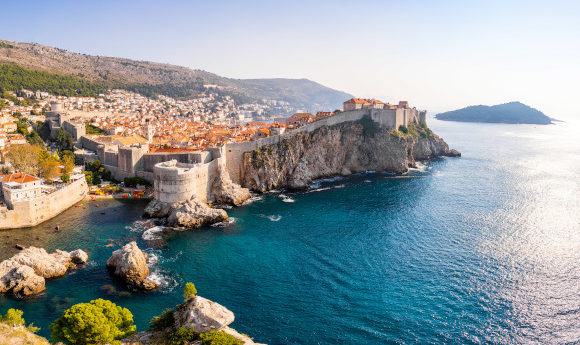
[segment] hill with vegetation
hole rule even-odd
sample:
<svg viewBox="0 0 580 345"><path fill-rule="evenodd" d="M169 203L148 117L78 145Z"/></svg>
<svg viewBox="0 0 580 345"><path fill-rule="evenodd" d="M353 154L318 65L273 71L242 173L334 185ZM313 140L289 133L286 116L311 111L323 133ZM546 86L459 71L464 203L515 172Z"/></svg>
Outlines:
<svg viewBox="0 0 580 345"><path fill-rule="evenodd" d="M436 119L449 121L472 122L499 123L524 124L548 124L552 123L552 119L540 111L522 103L518 102L512 102L491 106L478 105L476 106L471 106L456 110L442 113L436 115Z"/></svg>
<svg viewBox="0 0 580 345"><path fill-rule="evenodd" d="M340 108L344 100L353 96L306 79L235 79L222 77L212 73L180 66L146 61L139 61L122 58L97 56L75 53L65 50L33 43L25 43L0 40L0 88L7 90L16 90L20 88L46 91L61 95L93 96L107 89L118 88L135 92L151 97L159 94L181 99L194 97L205 90L204 85L217 85L216 92L234 97L237 103L250 103L264 99L289 102L292 106L301 109L316 110Z"/></svg>

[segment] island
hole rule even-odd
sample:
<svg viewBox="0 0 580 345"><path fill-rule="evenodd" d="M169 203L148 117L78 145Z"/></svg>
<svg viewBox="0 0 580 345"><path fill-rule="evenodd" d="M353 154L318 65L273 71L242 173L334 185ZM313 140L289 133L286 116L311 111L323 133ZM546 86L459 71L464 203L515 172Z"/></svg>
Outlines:
<svg viewBox="0 0 580 345"><path fill-rule="evenodd" d="M436 118L440 120L450 121L469 122L498 123L521 124L539 124L544 125L552 123L552 119L540 111L522 103L517 101L491 106L480 105L470 106L460 109L437 114Z"/></svg>

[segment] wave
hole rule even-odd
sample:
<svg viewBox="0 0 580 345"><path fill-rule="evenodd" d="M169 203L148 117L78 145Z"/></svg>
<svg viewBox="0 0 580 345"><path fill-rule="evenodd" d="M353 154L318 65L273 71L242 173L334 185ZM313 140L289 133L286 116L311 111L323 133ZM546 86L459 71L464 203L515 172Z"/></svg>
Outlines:
<svg viewBox="0 0 580 345"><path fill-rule="evenodd" d="M284 202L291 203L295 202L295 199L292 198L284 194L279 194L279 196L282 200Z"/></svg>
<svg viewBox="0 0 580 345"><path fill-rule="evenodd" d="M150 228L155 227L158 222L162 220L159 219L154 218L150 219L142 220L137 220L132 223L132 224L125 226L126 229L133 232L142 232Z"/></svg>
<svg viewBox="0 0 580 345"><path fill-rule="evenodd" d="M160 270L152 271L148 278L160 284L161 291L164 293L169 293L173 291L179 285L179 281L168 272Z"/></svg>
<svg viewBox="0 0 580 345"><path fill-rule="evenodd" d="M237 219L234 217L229 217L228 221L226 221L215 223L210 226L215 227L225 227L230 225L235 224L235 223Z"/></svg>
<svg viewBox="0 0 580 345"><path fill-rule="evenodd" d="M242 205L248 205L254 203L254 202L259 201L263 199L263 196L259 195L257 196L253 196L244 202Z"/></svg>
<svg viewBox="0 0 580 345"><path fill-rule="evenodd" d="M161 234L165 231L166 228L162 226L155 226L151 228L150 228L143 232L142 237L145 240L150 241L163 239L162 238Z"/></svg>
<svg viewBox="0 0 580 345"><path fill-rule="evenodd" d="M266 218L273 222L277 222L281 220L282 218L282 216L280 215L265 215L261 214L260 217Z"/></svg>

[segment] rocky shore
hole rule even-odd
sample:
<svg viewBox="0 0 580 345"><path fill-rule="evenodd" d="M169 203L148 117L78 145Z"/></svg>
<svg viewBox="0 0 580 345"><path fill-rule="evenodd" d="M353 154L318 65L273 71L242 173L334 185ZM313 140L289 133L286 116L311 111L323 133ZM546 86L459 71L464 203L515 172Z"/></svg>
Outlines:
<svg viewBox="0 0 580 345"><path fill-rule="evenodd" d="M134 241L127 244L120 249L113 252L111 257L107 261L106 266L112 274L125 282L128 286L130 288L138 290L152 290L158 287L160 284L150 279L149 278L150 271L147 265L147 256L138 247L135 241Z"/></svg>
<svg viewBox="0 0 580 345"><path fill-rule="evenodd" d="M40 293L45 291L45 279L60 277L65 275L69 269L75 269L77 265L86 263L88 259L87 253L80 249L70 252L58 250L54 253L48 254L44 248L29 247L16 254L11 258L0 263L0 293L11 293L17 296L26 296Z"/></svg>
<svg viewBox="0 0 580 345"><path fill-rule="evenodd" d="M362 121L348 122L320 128L311 132L301 132L286 138L277 144L265 146L244 154L243 167L244 171L242 185L254 191L261 192L280 188L301 189L306 188L316 179L341 175L345 176L366 171L385 171L399 174L407 172L409 168L414 166L416 160L426 160L444 156L455 157L461 155L458 151L449 149L446 142L424 126L410 124L407 133L397 130L380 128L370 119L370 123Z"/></svg>

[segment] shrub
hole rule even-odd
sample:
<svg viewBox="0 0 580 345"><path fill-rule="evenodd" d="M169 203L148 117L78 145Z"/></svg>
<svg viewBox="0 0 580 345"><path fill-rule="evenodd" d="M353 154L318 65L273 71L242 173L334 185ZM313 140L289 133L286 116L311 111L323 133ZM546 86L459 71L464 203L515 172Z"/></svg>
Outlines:
<svg viewBox="0 0 580 345"><path fill-rule="evenodd" d="M126 187L130 187L133 188L139 185L151 186L150 182L140 177L128 177L124 179L124 183Z"/></svg>
<svg viewBox="0 0 580 345"><path fill-rule="evenodd" d="M200 334L201 345L242 345L244 342L240 340L229 334L222 331L212 331Z"/></svg>
<svg viewBox="0 0 580 345"><path fill-rule="evenodd" d="M400 125L398 129L401 132L405 134L409 133L408 132L408 130L406 126L402 125Z"/></svg>
<svg viewBox="0 0 580 345"><path fill-rule="evenodd" d="M67 182L71 181L70 180L70 175L66 174L62 174L61 176L61 180L66 183Z"/></svg>
<svg viewBox="0 0 580 345"><path fill-rule="evenodd" d="M184 300L186 301L196 295L197 291L194 284L190 282L188 282L185 287L184 289L183 296Z"/></svg>
<svg viewBox="0 0 580 345"><path fill-rule="evenodd" d="M71 344L90 344L113 343L136 332L136 327L133 323L133 316L128 309L120 307L109 301L101 299L97 299L87 303L76 304L64 312L63 316L55 321L50 327L51 335L53 339Z"/></svg>
<svg viewBox="0 0 580 345"><path fill-rule="evenodd" d="M360 119L360 122L363 127L363 131L365 134L369 134L371 135L377 133L380 129L380 127L378 123L373 120L370 116L366 115Z"/></svg>
<svg viewBox="0 0 580 345"><path fill-rule="evenodd" d="M12 326L18 326L26 324L23 318L22 319L23 311L16 309L10 308L12 309L8 309L7 313L2 317L0 317L0 320Z"/></svg>
<svg viewBox="0 0 580 345"><path fill-rule="evenodd" d="M155 316L154 318L150 320L151 328L155 330L160 331L165 329L169 327L173 327L175 323L174 315L174 311L172 309L168 308L163 311L159 316Z"/></svg>
<svg viewBox="0 0 580 345"><path fill-rule="evenodd" d="M170 335L166 338L168 345L181 345L192 342L198 339L199 337L198 333L195 332L195 329L191 328L181 327L179 329Z"/></svg>

